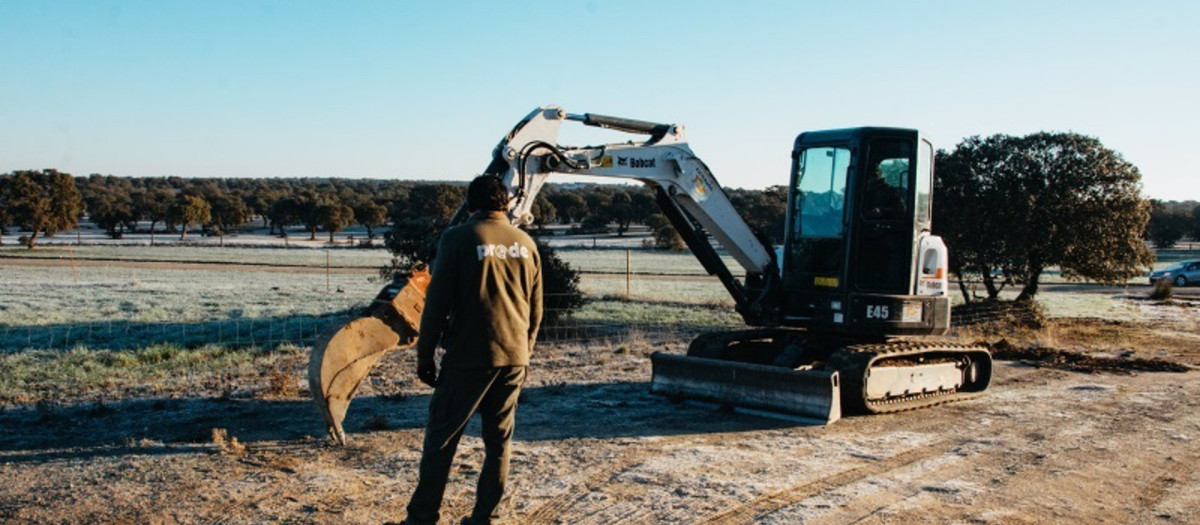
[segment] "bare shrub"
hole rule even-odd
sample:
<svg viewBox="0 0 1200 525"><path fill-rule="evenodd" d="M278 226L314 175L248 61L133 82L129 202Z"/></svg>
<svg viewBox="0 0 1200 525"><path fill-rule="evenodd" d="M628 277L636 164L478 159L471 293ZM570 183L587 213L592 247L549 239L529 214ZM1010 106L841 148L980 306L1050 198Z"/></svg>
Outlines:
<svg viewBox="0 0 1200 525"><path fill-rule="evenodd" d="M1174 290L1174 286L1171 280L1166 278L1161 278L1156 281L1153 289L1150 294L1149 298L1153 300L1169 301L1173 296Z"/></svg>

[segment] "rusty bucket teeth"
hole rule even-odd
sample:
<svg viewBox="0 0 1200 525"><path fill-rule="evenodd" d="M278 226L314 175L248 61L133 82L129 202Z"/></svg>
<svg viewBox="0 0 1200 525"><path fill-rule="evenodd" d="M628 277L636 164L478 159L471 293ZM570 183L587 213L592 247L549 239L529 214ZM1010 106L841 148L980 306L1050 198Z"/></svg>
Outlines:
<svg viewBox="0 0 1200 525"><path fill-rule="evenodd" d="M392 349L412 347L416 342L421 312L430 275L423 267L415 269L383 289L364 317L353 320L323 337L314 345L310 358L308 373L310 390L332 440L344 446L347 440L342 424L351 401L361 383L382 357Z"/></svg>

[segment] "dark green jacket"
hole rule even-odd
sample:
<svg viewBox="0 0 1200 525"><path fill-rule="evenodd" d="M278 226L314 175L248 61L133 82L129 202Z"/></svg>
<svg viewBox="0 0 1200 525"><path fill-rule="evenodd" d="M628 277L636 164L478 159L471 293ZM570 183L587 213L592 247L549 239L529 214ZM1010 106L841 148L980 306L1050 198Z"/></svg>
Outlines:
<svg viewBox="0 0 1200 525"><path fill-rule="evenodd" d="M517 366L527 366L542 318L542 281L540 256L533 241L526 233L511 225L503 212L476 213L466 223L448 230L441 236L432 269L432 279L428 287L417 346L418 356L431 360L439 341L446 350L441 366L457 368Z"/></svg>

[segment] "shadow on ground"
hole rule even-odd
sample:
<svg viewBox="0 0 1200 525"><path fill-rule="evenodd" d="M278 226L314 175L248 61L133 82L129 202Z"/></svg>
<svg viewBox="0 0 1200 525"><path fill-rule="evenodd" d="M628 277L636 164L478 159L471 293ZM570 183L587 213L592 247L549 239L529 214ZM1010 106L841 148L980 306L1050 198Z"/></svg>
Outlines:
<svg viewBox="0 0 1200 525"><path fill-rule="evenodd" d="M39 463L47 461L144 454L197 453L196 444L211 443L213 428L222 428L243 443L270 442L310 442L315 446L327 446L323 424L311 401L304 399L243 399L199 398L195 399L145 399L73 406L23 406L0 411L0 426L6 430L0 437L0 463ZM638 437L735 432L799 426L803 423L725 412L698 406L675 404L648 393L649 383L601 383L530 387L522 393L515 440L522 441ZM428 393L404 397L367 397L354 400L344 426L352 439L366 434L423 428L427 419ZM478 435L478 417L468 426L467 435Z"/></svg>

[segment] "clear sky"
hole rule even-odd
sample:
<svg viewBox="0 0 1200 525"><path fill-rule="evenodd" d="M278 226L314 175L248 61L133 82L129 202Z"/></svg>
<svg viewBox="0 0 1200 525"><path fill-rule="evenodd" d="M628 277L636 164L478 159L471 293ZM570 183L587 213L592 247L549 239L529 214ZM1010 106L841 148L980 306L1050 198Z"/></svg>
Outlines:
<svg viewBox="0 0 1200 525"><path fill-rule="evenodd" d="M916 127L930 135L938 147L951 148L965 136L1057 130L1094 135L1141 168L1146 194L1163 199L1200 199L1200 175L1191 155L1200 141L1200 2L1079 1L1075 2L589 1L508 2L94 1L73 2L0 0L0 170L55 168L78 175L289 176L466 180L486 167L490 150L518 119L539 105L557 104L574 113L588 112L686 124L693 148L727 187L761 187L786 181L791 141L802 130L869 125ZM564 143L579 144L592 136L564 129Z"/></svg>

